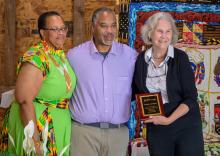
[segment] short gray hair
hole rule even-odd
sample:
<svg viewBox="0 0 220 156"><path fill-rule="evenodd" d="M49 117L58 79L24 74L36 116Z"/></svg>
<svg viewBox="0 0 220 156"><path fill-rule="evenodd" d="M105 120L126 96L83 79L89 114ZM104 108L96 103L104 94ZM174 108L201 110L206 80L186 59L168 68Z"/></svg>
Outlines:
<svg viewBox="0 0 220 156"><path fill-rule="evenodd" d="M98 15L104 12L106 12L111 13L115 15L115 13L111 8L105 7L101 7L97 9L93 12L92 17L92 24L94 25L96 22Z"/></svg>
<svg viewBox="0 0 220 156"><path fill-rule="evenodd" d="M177 28L175 24L175 21L172 16L168 13L163 12L159 12L157 13L156 13L150 17L149 18L141 28L141 35L144 42L145 43L149 45L151 45L152 44L151 37L152 32L155 30L157 24L160 19L164 19L171 23L173 33L172 38L171 44L175 44L178 40L178 37L179 33Z"/></svg>

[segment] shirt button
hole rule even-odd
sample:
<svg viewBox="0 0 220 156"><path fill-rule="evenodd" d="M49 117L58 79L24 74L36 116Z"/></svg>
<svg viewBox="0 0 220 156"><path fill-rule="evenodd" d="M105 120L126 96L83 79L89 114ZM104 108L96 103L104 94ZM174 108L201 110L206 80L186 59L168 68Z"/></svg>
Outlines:
<svg viewBox="0 0 220 156"><path fill-rule="evenodd" d="M105 113L109 112L107 111L109 110L105 110Z"/></svg>
<svg viewBox="0 0 220 156"><path fill-rule="evenodd" d="M105 98L105 101L108 101L108 98Z"/></svg>
<svg viewBox="0 0 220 156"><path fill-rule="evenodd" d="M106 84L104 87L106 90L108 88Z"/></svg>

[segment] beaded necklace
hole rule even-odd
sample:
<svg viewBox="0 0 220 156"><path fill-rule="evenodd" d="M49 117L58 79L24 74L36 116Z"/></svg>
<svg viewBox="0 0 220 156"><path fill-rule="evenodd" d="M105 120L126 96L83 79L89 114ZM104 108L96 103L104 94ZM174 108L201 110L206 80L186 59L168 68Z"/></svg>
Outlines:
<svg viewBox="0 0 220 156"><path fill-rule="evenodd" d="M55 50L54 48L47 46L49 45L45 42L47 41L43 41L42 43L44 47L45 51L48 55L58 70L62 75L64 75L66 83L66 92L69 92L71 90L72 86L72 84L70 76L68 72L68 70L67 66L65 62L65 55L63 50ZM54 55L60 57L61 63L58 63L54 57Z"/></svg>

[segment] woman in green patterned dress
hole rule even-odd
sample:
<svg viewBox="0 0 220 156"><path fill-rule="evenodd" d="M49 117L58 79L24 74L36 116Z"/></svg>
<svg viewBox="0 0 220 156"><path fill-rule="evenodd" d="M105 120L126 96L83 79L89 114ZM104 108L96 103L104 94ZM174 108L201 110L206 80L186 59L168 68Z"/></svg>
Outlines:
<svg viewBox="0 0 220 156"><path fill-rule="evenodd" d="M24 128L31 119L34 123L34 133L33 137L36 154L38 156L44 155L41 146L43 144L42 137L42 132L44 129L46 123L48 123L47 150L46 156L55 156L59 154L64 147L70 145L71 125L71 120L68 107L70 98L76 85L76 77L67 60L64 51L62 50L64 42L66 38L67 29L61 16L56 12L51 11L42 14L38 20L38 28L40 36L42 40L40 42L33 46L20 58L18 66L18 76L15 91L15 97L16 101L12 103L8 119L7 126L9 134L11 135L15 142L15 146L14 148L9 140L8 142L8 146L3 146L7 151L16 153L17 156L21 156L25 155L23 148L24 132ZM69 149L64 154L65 156L69 156Z"/></svg>

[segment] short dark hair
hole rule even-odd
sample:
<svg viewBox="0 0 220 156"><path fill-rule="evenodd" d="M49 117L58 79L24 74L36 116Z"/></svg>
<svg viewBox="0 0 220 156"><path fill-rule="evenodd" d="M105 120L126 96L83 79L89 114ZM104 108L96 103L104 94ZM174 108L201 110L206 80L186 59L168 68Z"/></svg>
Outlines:
<svg viewBox="0 0 220 156"><path fill-rule="evenodd" d="M93 12L92 17L92 24L94 25L96 21L97 17L100 13L106 12L114 14L116 13L110 8L106 7L101 7L99 8L98 8Z"/></svg>
<svg viewBox="0 0 220 156"><path fill-rule="evenodd" d="M45 12L39 16L38 21L38 32L40 36L41 40L42 39L42 35L40 34L40 30L45 28L46 26L46 19L51 16L60 16L62 18L58 12L54 11L47 11L49 12Z"/></svg>

